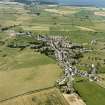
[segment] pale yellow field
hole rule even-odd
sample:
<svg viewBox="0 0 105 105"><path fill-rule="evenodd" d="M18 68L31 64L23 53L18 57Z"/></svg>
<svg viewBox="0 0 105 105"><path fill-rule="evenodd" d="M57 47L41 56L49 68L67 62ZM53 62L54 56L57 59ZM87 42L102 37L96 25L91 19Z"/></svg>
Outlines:
<svg viewBox="0 0 105 105"><path fill-rule="evenodd" d="M43 26L45 25L41 25L37 26L23 26L21 27L25 30L32 30L41 31L39 30L44 31L49 31L49 26L45 26L47 25Z"/></svg>
<svg viewBox="0 0 105 105"><path fill-rule="evenodd" d="M4 102L0 103L0 105L69 105L66 101L62 95L59 91L59 90L55 88L53 89L45 90L40 92L34 93L27 95L20 96L16 98L8 100Z"/></svg>
<svg viewBox="0 0 105 105"><path fill-rule="evenodd" d="M45 9L45 11L55 13L62 15L71 14L76 13L78 11L66 9L65 10L55 9Z"/></svg>
<svg viewBox="0 0 105 105"><path fill-rule="evenodd" d="M75 27L81 29L79 30L88 31L93 31L94 33L95 30L90 28L78 26Z"/></svg>
<svg viewBox="0 0 105 105"><path fill-rule="evenodd" d="M95 23L94 29L99 30L103 30L104 32L105 28L104 29L105 25L105 22L100 22L96 24Z"/></svg>
<svg viewBox="0 0 105 105"><path fill-rule="evenodd" d="M104 79L102 81L102 79L99 81L96 82L101 86L105 88L105 74L101 74L98 76Z"/></svg>
<svg viewBox="0 0 105 105"><path fill-rule="evenodd" d="M41 53L36 53L29 49L27 49L21 52L18 52L12 53L13 55L8 56L4 58L0 57L1 61L0 59L0 100L4 99L21 94L22 94L29 91L42 89L45 88L49 87L54 86L55 82L60 76L62 72L62 71L58 65L50 58L44 55L39 54Z"/></svg>
<svg viewBox="0 0 105 105"><path fill-rule="evenodd" d="M94 12L95 15L100 16L105 16L105 12Z"/></svg>
<svg viewBox="0 0 105 105"><path fill-rule="evenodd" d="M76 94L63 94L64 98L66 99L69 104L70 105L86 105L80 97Z"/></svg>

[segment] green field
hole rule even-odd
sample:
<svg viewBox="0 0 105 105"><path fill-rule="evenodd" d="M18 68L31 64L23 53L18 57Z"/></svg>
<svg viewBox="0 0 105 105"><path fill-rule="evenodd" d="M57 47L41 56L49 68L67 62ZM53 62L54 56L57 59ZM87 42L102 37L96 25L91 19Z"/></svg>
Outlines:
<svg viewBox="0 0 105 105"><path fill-rule="evenodd" d="M60 76L62 72L60 68L57 65L55 61L51 59L44 55L39 54L41 53L36 53L33 51L29 49L25 49L25 50L21 52L17 49L8 49L8 48L1 52L0 57L0 100L7 98L24 93L28 91L36 90L45 88L49 87L54 86L55 82ZM6 54L6 57L3 57L2 54Z"/></svg>
<svg viewBox="0 0 105 105"><path fill-rule="evenodd" d="M76 90L81 97L84 101L86 104L87 105L104 105L105 103L105 88L100 87L100 86L93 82L83 81L85 82L79 82L75 83L75 85L74 86Z"/></svg>

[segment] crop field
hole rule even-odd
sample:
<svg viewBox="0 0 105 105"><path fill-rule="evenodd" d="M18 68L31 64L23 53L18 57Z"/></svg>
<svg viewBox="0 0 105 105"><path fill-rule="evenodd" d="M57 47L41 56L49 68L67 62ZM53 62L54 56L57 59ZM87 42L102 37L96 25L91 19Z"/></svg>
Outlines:
<svg viewBox="0 0 105 105"><path fill-rule="evenodd" d="M100 85L100 86L105 88L105 74L100 74L97 76L101 77L101 80L96 83Z"/></svg>
<svg viewBox="0 0 105 105"><path fill-rule="evenodd" d="M0 26L2 23L2 26L9 26L12 25L21 23L18 21L16 21L17 17L19 17L19 14L23 14L24 10L23 8L22 10L22 6L12 5L9 4L7 5L0 4Z"/></svg>
<svg viewBox="0 0 105 105"><path fill-rule="evenodd" d="M44 91L34 93L29 95L20 96L16 98L8 100L4 102L0 103L0 105L69 105L59 91L60 90L58 90L54 88L55 89L42 90Z"/></svg>
<svg viewBox="0 0 105 105"><path fill-rule="evenodd" d="M98 31L100 32L101 30L102 32L104 31L105 21L105 17L103 16L95 15L95 13L100 12L102 11L98 9L94 7L95 8L89 9L92 7L88 8L71 7L57 6L51 6L51 7L46 5L44 6L40 6L40 13L42 13L38 16L33 15L29 14L30 10L30 8L29 7L25 7L21 5L18 5L14 6L9 4L9 5L0 4L1 5L0 8L0 24L6 26L13 24L21 24L21 28L26 31L29 30L35 32L44 33L42 32L46 33L50 32L50 33L55 31L55 33L57 34L56 30L57 31L60 33L64 32L65 34L70 36L71 37L73 36L69 33L72 31L77 31L81 36L82 32L88 31L89 33L90 31L89 35L93 36L93 32L94 33ZM73 33L74 37L76 33ZM105 11L105 10L103 10L103 14ZM12 7L12 11L11 13L11 9ZM9 8L4 8L7 7ZM60 13L55 13L58 12ZM3 23L5 24L2 24ZM65 33L66 32L68 33Z"/></svg>

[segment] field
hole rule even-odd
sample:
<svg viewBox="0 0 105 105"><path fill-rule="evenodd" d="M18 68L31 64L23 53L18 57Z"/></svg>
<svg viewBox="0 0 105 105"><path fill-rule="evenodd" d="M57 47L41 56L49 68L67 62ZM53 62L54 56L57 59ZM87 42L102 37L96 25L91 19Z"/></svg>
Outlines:
<svg viewBox="0 0 105 105"><path fill-rule="evenodd" d="M95 15L101 16L105 16L105 12L95 12Z"/></svg>
<svg viewBox="0 0 105 105"><path fill-rule="evenodd" d="M25 5L15 4L0 4L0 100L6 99L32 91L36 91L41 89L45 89L54 86L55 82L62 74L62 69L58 66L56 61L49 57L34 51L34 50L27 48L22 50L18 48L8 48L7 46L9 42L16 42L20 45L22 44L26 44L30 41L32 41L35 39L24 37L16 37L16 33L20 32L32 32L33 36L40 34L47 35L59 35L67 37L71 41L75 43L79 43L88 48L94 50L83 54L83 58L81 58L77 67L82 70L88 70L90 69L80 65L91 65L93 62L97 66L98 70L98 75L104 77L105 69L105 27L105 9L102 9L94 7L83 7L61 6L56 6L41 5L39 6L40 10L40 15L32 14L31 7ZM44 92L33 93L29 95L20 96L15 99L9 100L3 103L0 103L0 105L29 105L30 102L33 105L67 105L64 98L58 90L54 88L54 89L43 91ZM75 87L78 93L86 103L88 105L103 105L104 101L105 94L105 84L104 80L97 83L84 81L75 83ZM19 25L9 29L5 31L1 31L2 28L8 27L15 25ZM92 45L91 43L94 39L97 43ZM34 12L37 13L36 9Z"/></svg>
<svg viewBox="0 0 105 105"><path fill-rule="evenodd" d="M83 101L77 94L73 93L74 94L63 94L64 98L66 99L69 104L70 105L86 105Z"/></svg>
<svg viewBox="0 0 105 105"><path fill-rule="evenodd" d="M20 96L16 98L9 100L8 100L5 102L0 103L0 105L69 105L63 97L59 91L60 90L58 90L54 88L55 89L42 90L44 91L34 93L29 95Z"/></svg>
<svg viewBox="0 0 105 105"><path fill-rule="evenodd" d="M79 82L75 83L75 86L74 84L76 91L77 89L78 94L79 94L86 104L87 105L104 105L105 101L104 99L105 95L105 88L100 87L100 86L93 82L83 81L85 82Z"/></svg>
<svg viewBox="0 0 105 105"><path fill-rule="evenodd" d="M15 32L11 30L21 31L23 27L24 28L27 30L28 30L27 28L30 22L34 17L27 14L28 10L25 10L24 6L23 5L19 5L9 4L8 5L4 4L0 4L0 27L6 27L14 25L23 24L22 26L16 27L7 31L3 32L0 32L0 41L6 42L2 45L1 43L0 46L0 100L6 99L11 97L25 93L29 91L38 90L54 86L55 85L55 81L59 78L62 73L62 71L58 65L57 65L56 61L46 56L36 52L35 51L28 48L27 48L22 51L19 48L13 49L6 47L6 44L10 43L8 42L15 39ZM38 30L40 30L44 27L42 26L38 26L36 25L32 26ZM19 40L21 43L21 40L25 43L27 39L27 38L24 39L20 38ZM30 30L31 29L33 28L29 26ZM27 26L25 25L28 24Z"/></svg>
<svg viewBox="0 0 105 105"><path fill-rule="evenodd" d="M97 76L101 77L101 81L96 82L100 85L100 86L105 88L105 74L100 74Z"/></svg>
<svg viewBox="0 0 105 105"><path fill-rule="evenodd" d="M61 70L54 60L51 59L44 55L39 54L41 53L36 53L33 51L29 49L25 49L25 50L21 52L17 49L12 50L7 48L6 49L2 49L3 52L0 53L0 88L0 100L2 100L6 98L12 97L16 95L22 94L29 91L41 89L54 86L56 79L60 76L62 72ZM5 57L3 57L3 54L7 56Z"/></svg>

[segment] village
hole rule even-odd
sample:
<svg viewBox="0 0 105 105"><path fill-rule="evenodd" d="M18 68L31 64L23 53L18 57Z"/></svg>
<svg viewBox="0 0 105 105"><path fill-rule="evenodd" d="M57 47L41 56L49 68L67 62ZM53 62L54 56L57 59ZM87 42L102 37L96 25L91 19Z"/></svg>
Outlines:
<svg viewBox="0 0 105 105"><path fill-rule="evenodd" d="M101 7L91 6L71 5L53 4L52 1L61 1L59 0L1 0L0 3L0 105L104 105L105 103L105 27L105 8ZM61 0L64 2L65 0ZM68 1L74 1L70 0Z"/></svg>
<svg viewBox="0 0 105 105"><path fill-rule="evenodd" d="M63 37L59 36L49 36L51 37L39 35L38 36L37 40L46 42L47 43L46 45L48 46L43 46L41 49L45 50L48 49L53 51L56 59L61 67L64 69L64 76L60 77L62 78L56 81L59 87L63 88L63 92L70 93L74 92L73 85L73 81L75 77L75 76L79 76L84 78L88 78L90 82L91 81L97 81L96 72L96 68L94 64L91 65L91 70L88 74L88 71L84 71L78 70L76 66L75 65L77 62L78 64L78 60L81 56L82 58L82 53L85 51L82 45L76 44L74 44L68 41Z"/></svg>
<svg viewBox="0 0 105 105"><path fill-rule="evenodd" d="M97 69L94 64L91 64L91 67L86 71L79 70L75 65L79 63L79 59L83 57L83 53L88 52L93 50L86 48L82 45L78 43L73 43L66 38L67 37L61 36L56 36L40 35L35 35L34 38L31 32L20 32L10 31L9 29L10 36L11 34L13 38L15 36L20 37L26 37L31 38L33 37L33 40L36 42L30 42L30 44L18 44L14 42L7 45L7 47L14 48L20 48L20 50L24 50L24 48L29 47L30 49L34 49L34 50L44 54L52 58L56 59L56 62L57 60L59 66L63 69L64 74L61 78L56 81L56 86L60 88L62 92L68 93L72 93L76 91L75 90L73 87L73 83L75 79L76 76L79 77L77 76L88 79L90 81L97 81L98 79L96 75ZM91 43L92 44L96 43L96 41L94 40L92 40ZM8 29L7 30L8 32Z"/></svg>
<svg viewBox="0 0 105 105"><path fill-rule="evenodd" d="M72 93L76 90L73 87L73 81L74 81L76 76L83 77L81 78L86 78L90 81L97 81L98 78L97 78L96 74L97 70L94 64L91 64L91 67L86 71L79 70L75 65L79 63L79 59L83 57L83 53L91 51L91 50L86 48L82 45L78 43L73 43L70 41L68 41L66 37L61 36L57 36L39 35L34 35L36 36L32 39L36 42L30 42L30 44L23 44L11 43L8 45L7 46L11 48L20 48L22 50L27 47L31 48L29 49L34 49L34 50L44 54L52 58L56 59L56 62L57 60L59 66L64 70L64 75L58 80L56 82L57 87L59 87L62 91L63 92L68 93ZM30 32L18 32L16 33L12 31L11 30L12 34L13 34L18 37L26 37L30 38L33 37L32 33ZM94 43L93 41L90 43Z"/></svg>
<svg viewBox="0 0 105 105"><path fill-rule="evenodd" d="M99 82L104 80L105 79L101 77L96 74L98 73L100 68L98 67L97 69L96 64L92 63L86 64L86 62L82 63L81 65L80 60L80 59L84 57L85 54L92 52L94 52L95 51L91 48L85 47L84 44L76 43L72 41L65 36L57 35L52 35L36 34L30 31L26 31L20 30L22 31L16 31L10 26L9 30L8 28L1 29L1 33L2 31L8 33L9 36L7 42L4 41L1 43L5 42L4 45L9 48L12 49L18 49L20 53L26 49L29 49L35 52L39 52L41 54L49 57L50 58L55 60L60 68L61 68L63 73L60 77L60 78L55 81L55 87L56 87L64 94L72 95L73 94L78 94L78 91L75 89L74 84L77 77L78 79L78 77L88 81L91 83L95 81L95 82ZM93 47L95 45L97 45L98 40L94 39L90 41L90 45ZM89 55L88 59L93 59L97 60L95 62L99 59L101 62L101 60L104 61L104 59L98 58L91 58ZM88 69L86 70L79 69L77 66L85 67L86 69L88 65ZM103 51L104 49L103 47L99 50ZM14 24L13 28L15 26ZM4 57L6 56L5 54Z"/></svg>

